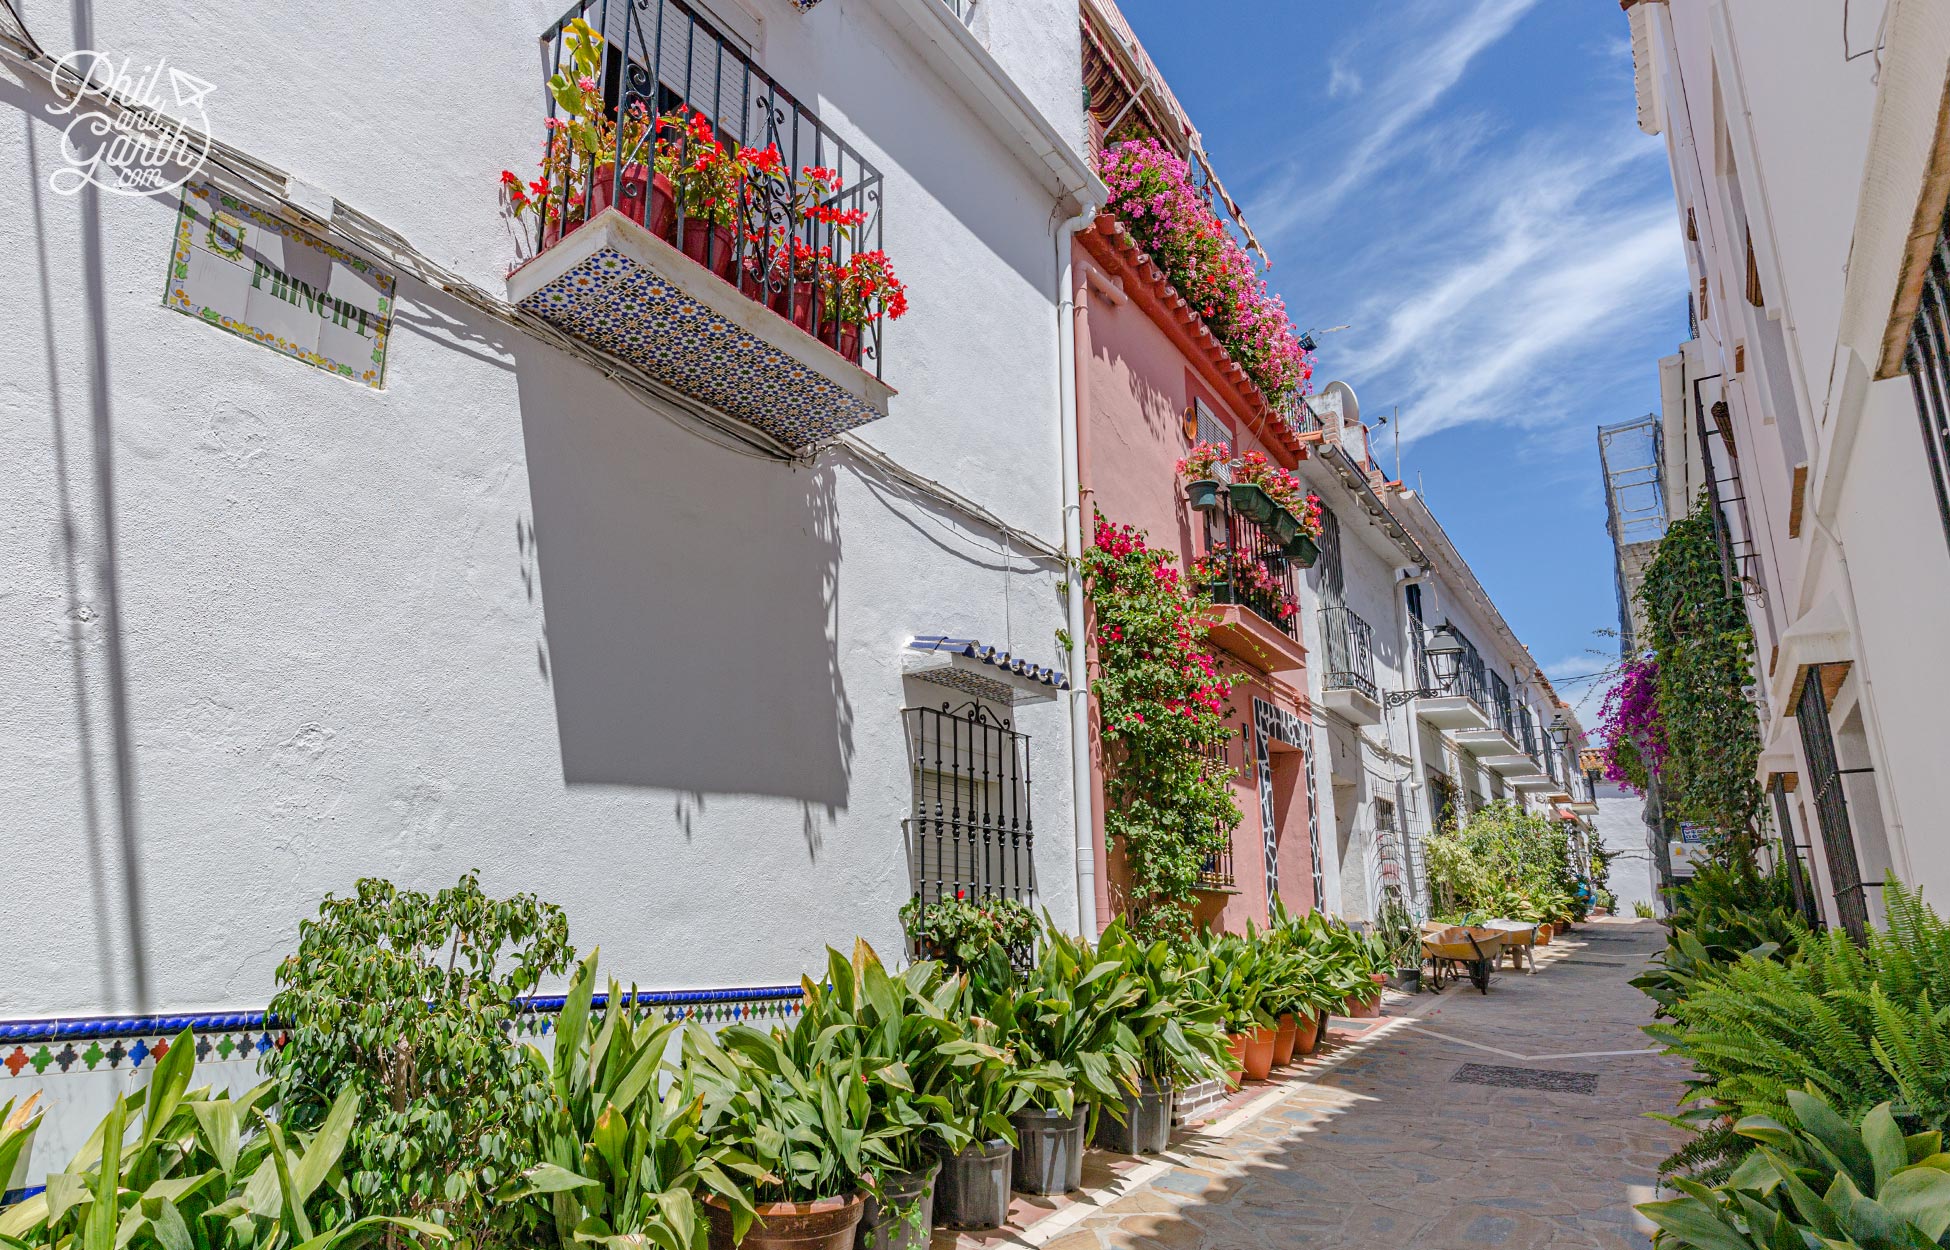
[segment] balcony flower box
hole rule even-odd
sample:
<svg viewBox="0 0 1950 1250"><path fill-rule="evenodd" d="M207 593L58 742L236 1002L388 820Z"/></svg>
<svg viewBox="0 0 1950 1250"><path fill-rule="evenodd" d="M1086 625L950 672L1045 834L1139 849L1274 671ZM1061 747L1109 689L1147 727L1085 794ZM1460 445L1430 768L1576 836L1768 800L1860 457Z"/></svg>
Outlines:
<svg viewBox="0 0 1950 1250"><path fill-rule="evenodd" d="M1229 488L1233 510L1254 523L1263 524L1270 520L1275 505L1262 488L1255 483L1235 481Z"/></svg>
<svg viewBox="0 0 1950 1250"><path fill-rule="evenodd" d="M760 71L748 64L762 144L720 135L702 113L684 109L653 117L640 99L621 109L606 103L603 84L616 58L601 34L578 16L561 26L561 65L548 84L553 103L538 178L526 183L509 171L500 176L506 202L517 220L534 219L536 254L509 275L510 300L681 392L756 428L794 452L886 414L893 391L880 380L883 324L905 314L906 292L883 251L863 245L879 233L880 176ZM821 150L834 165L788 169L782 151ZM625 74L640 71L643 51L624 44Z"/></svg>

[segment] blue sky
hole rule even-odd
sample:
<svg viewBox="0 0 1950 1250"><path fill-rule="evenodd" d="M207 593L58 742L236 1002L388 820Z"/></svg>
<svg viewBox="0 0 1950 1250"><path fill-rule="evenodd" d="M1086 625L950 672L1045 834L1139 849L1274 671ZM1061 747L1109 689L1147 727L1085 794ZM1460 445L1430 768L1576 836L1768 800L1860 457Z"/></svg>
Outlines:
<svg viewBox="0 0 1950 1250"><path fill-rule="evenodd" d="M1213 0L1194 8L1176 0L1119 0L1123 9L1201 132L1215 165L1275 263L1269 277L1299 327L1352 326L1321 338L1316 381L1347 380L1370 422L1399 403L1405 480L1417 484L1518 634L1554 679L1594 672L1617 647L1592 631L1616 627L1616 605L1594 428L1657 409L1656 360L1685 339L1686 276L1662 141L1636 130L1627 23L1615 4L1594 0L1401 0L1348 4ZM1384 428L1375 443L1386 465L1394 443ZM1586 726L1596 717L1596 695L1584 702Z"/></svg>

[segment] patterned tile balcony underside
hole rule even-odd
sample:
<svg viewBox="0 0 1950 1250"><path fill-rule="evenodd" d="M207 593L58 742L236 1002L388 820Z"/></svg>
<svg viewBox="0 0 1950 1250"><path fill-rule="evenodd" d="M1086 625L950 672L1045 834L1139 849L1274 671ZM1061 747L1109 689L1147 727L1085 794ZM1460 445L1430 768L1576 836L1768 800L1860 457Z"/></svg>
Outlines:
<svg viewBox="0 0 1950 1250"><path fill-rule="evenodd" d="M802 449L887 415L892 390L774 312L752 300L612 208L510 275L510 299L579 339L623 359L647 375L766 434L788 449Z"/></svg>

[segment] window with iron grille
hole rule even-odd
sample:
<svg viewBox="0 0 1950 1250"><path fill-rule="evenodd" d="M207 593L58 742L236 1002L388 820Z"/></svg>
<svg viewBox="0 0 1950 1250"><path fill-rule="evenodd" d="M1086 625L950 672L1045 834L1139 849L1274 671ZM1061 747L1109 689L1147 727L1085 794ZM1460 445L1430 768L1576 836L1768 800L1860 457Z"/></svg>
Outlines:
<svg viewBox="0 0 1950 1250"><path fill-rule="evenodd" d="M1223 845L1203 859L1199 874L1199 885L1216 889L1230 889L1236 882L1231 840L1232 829L1221 829L1224 839ZM1239 760L1235 759L1233 744L1239 738L1230 737L1210 744L1204 749L1205 756L1216 769L1233 771L1235 777L1244 771Z"/></svg>
<svg viewBox="0 0 1950 1250"><path fill-rule="evenodd" d="M1805 676L1796 713L1812 793L1839 919L1843 928L1858 942L1865 940L1868 921L1866 897L1842 778L1845 771L1839 766L1822 679L1822 665L1810 665Z"/></svg>
<svg viewBox="0 0 1950 1250"><path fill-rule="evenodd" d="M1033 905L1035 894L1029 738L977 700L960 706L914 707L903 710L912 762L913 799L907 828L913 893L923 908L945 899L1005 898Z"/></svg>
<svg viewBox="0 0 1950 1250"><path fill-rule="evenodd" d="M1946 217L1946 226L1939 231L1911 325L1905 357L1905 369L1910 375L1923 435L1926 458L1946 538L1950 540L1950 217Z"/></svg>
<svg viewBox="0 0 1950 1250"><path fill-rule="evenodd" d="M1783 860L1788 872L1796 909L1811 928L1819 930L1822 926L1822 920L1792 820L1787 796L1786 777L1776 772L1770 780L1768 789L1773 805Z"/></svg>

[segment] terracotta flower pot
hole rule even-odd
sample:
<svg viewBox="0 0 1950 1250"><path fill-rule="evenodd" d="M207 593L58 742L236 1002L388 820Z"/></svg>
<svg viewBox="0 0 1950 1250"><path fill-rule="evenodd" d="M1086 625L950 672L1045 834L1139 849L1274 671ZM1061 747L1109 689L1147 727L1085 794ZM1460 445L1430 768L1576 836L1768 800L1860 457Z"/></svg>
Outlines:
<svg viewBox="0 0 1950 1250"><path fill-rule="evenodd" d="M1273 1061L1277 1030L1273 1028L1260 1028L1247 1035L1244 1050L1244 1072L1246 1079L1262 1081L1269 1079Z"/></svg>
<svg viewBox="0 0 1950 1250"><path fill-rule="evenodd" d="M1536 945L1550 945L1554 935L1554 926L1547 923L1536 926Z"/></svg>
<svg viewBox="0 0 1950 1250"><path fill-rule="evenodd" d="M1344 1001L1345 1015L1354 1019L1371 1019L1380 1017L1381 994L1378 986L1369 997L1362 997L1357 994L1350 994Z"/></svg>
<svg viewBox="0 0 1950 1250"><path fill-rule="evenodd" d="M843 358L858 365L862 357L862 327L856 324L849 324L841 327L839 332L837 349Z"/></svg>
<svg viewBox="0 0 1950 1250"><path fill-rule="evenodd" d="M1285 1013L1280 1016L1275 1037L1273 1063L1275 1067L1285 1067L1291 1065L1297 1038L1297 1025L1293 1013Z"/></svg>
<svg viewBox="0 0 1950 1250"><path fill-rule="evenodd" d="M778 314L789 317L797 327L809 333L813 331L814 293L814 284L806 281L795 281L774 291L771 297L771 308Z"/></svg>
<svg viewBox="0 0 1950 1250"><path fill-rule="evenodd" d="M1321 1019L1309 1013L1304 1013L1296 1018L1293 1048L1293 1057L1296 1062L1314 1053L1321 1038Z"/></svg>
<svg viewBox="0 0 1950 1250"><path fill-rule="evenodd" d="M757 1214L739 1250L851 1250L864 1210L864 1197L858 1194L806 1203L762 1203L757 1205ZM703 1199L709 1226L709 1250L734 1250L732 1214L726 1202L714 1194Z"/></svg>
<svg viewBox="0 0 1950 1250"><path fill-rule="evenodd" d="M1228 1047L1232 1060L1226 1075L1226 1084L1228 1089L1235 1090L1239 1088L1246 1064L1247 1055L1248 1035L1239 1033L1230 1033L1228 1037Z"/></svg>
<svg viewBox="0 0 1950 1250"><path fill-rule="evenodd" d="M591 217L614 205L627 217L641 225L645 220L646 202L649 197L649 171L642 165L625 166L620 188L612 164L597 167L591 183L589 199Z"/></svg>
<svg viewBox="0 0 1950 1250"><path fill-rule="evenodd" d="M721 278L729 279L736 261L735 234L731 226L707 225L693 219L684 224L682 249L687 256L701 265L705 265Z"/></svg>
<svg viewBox="0 0 1950 1250"><path fill-rule="evenodd" d="M662 173L656 173L651 181L650 205L648 227L654 234L668 242L674 242L677 214L673 187L669 179Z"/></svg>

